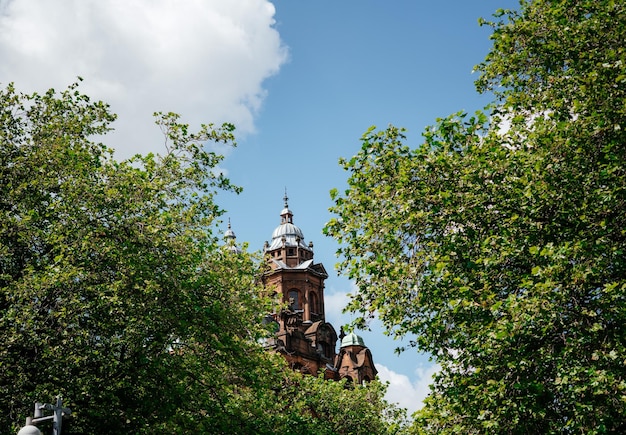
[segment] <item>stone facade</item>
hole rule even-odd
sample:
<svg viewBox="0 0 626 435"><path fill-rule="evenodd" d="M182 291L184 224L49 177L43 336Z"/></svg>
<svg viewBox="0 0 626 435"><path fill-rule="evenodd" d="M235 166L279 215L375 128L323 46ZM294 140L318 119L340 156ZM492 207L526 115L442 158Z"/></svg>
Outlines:
<svg viewBox="0 0 626 435"><path fill-rule="evenodd" d="M273 290L282 308L268 317L268 321L275 322L277 333L269 345L282 354L293 369L303 373L315 375L322 372L326 378L336 380L347 378L354 382L361 383L375 378L377 371L374 365L371 352L365 345L362 339L353 333L346 335L342 333L338 336L333 325L325 321L324 290L324 282L328 275L323 265L314 262L313 243L305 244L303 232L293 223L293 214L289 209L286 196L284 197L285 205L280 215L282 221L272 234L272 241L265 243L264 252L269 267L263 278L264 287ZM337 343L340 339L340 349L337 353Z"/></svg>

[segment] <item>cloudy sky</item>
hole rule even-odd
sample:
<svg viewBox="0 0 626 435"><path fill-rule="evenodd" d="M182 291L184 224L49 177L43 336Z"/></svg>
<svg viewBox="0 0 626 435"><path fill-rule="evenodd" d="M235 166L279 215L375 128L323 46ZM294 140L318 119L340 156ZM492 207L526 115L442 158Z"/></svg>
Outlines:
<svg viewBox="0 0 626 435"><path fill-rule="evenodd" d="M337 328L351 319L341 312L352 284L334 273L336 245L320 233L329 218L330 189L344 186L347 176L337 164L338 157L350 157L360 149L359 137L372 125L384 128L391 124L408 128L409 144L418 144L424 127L456 111L481 109L490 99L474 92L472 67L483 59L489 48L489 29L477 26L478 17L489 17L498 8L516 7L515 0L451 0L444 2L408 0L320 0L315 2L292 0L0 0L0 86L13 81L18 90L43 92L50 88L62 89L82 77L81 89L93 98L103 99L119 116L114 132L105 140L121 159L136 153L163 152L163 139L151 116L155 111L176 112L189 124L232 122L237 128L238 147L227 151L223 167L233 182L245 188L241 196L226 194L217 200L227 211L238 241L249 243L249 250L260 250L278 223L286 188L295 222L315 246L315 257L331 274L326 286L327 317ZM381 334L380 326L373 322L371 330L361 333L372 351L381 378L390 382L388 398L412 410L419 407L436 366L426 357L410 350L398 356L392 351L401 344Z"/></svg>

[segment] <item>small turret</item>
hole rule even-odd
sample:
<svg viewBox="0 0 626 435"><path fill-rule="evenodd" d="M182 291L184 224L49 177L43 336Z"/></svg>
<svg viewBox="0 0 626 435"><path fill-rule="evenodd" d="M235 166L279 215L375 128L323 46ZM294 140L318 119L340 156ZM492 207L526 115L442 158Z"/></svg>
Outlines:
<svg viewBox="0 0 626 435"><path fill-rule="evenodd" d="M353 332L351 332L341 338L340 350L335 361L335 369L339 378L343 379L345 378L352 382L361 383L370 381L375 379L377 372L373 360L371 352L365 344L363 338Z"/></svg>
<svg viewBox="0 0 626 435"><path fill-rule="evenodd" d="M230 217L228 223L228 228L225 233L223 237L225 241L225 248L229 251L237 254L242 252L236 243L236 236L234 232L231 227Z"/></svg>

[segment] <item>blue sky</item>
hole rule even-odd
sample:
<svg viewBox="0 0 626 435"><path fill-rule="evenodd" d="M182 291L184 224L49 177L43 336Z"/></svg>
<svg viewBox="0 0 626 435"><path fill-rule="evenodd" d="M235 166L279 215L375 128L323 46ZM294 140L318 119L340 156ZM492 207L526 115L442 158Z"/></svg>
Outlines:
<svg viewBox="0 0 626 435"><path fill-rule="evenodd" d="M334 273L336 243L321 234L321 229L330 218L330 189L344 187L348 175L338 164L339 157L350 157L360 150L360 137L372 124L382 129L391 124L407 128L408 144L417 145L426 126L433 124L437 118L462 110L473 112L485 106L491 99L475 92L473 67L484 59L490 46L488 28L477 26L478 16L489 17L498 7L515 7L515 2L491 1L419 2L410 0L386 2L378 1L301 2L290 0L276 1L276 27L289 50L289 59L278 74L266 81L267 97L257 117L258 132L243 139L224 165L235 182L244 186L244 192L235 201L225 204L238 240L247 240L253 248L262 246L279 222L283 191L287 188L290 208L294 213L294 221L315 244L315 259L324 263L331 276L327 281L326 294L333 295L332 302L344 303L343 295L351 289L350 281ZM396 390L393 399L414 408L427 392L426 384L433 368L427 357L411 349L398 356L393 350L401 344L382 334L380 324L372 323L372 332L359 332L371 349L376 363L390 370L386 374ZM336 327L351 320L349 315L336 316L338 307L326 307Z"/></svg>
<svg viewBox="0 0 626 435"><path fill-rule="evenodd" d="M226 153L222 167L234 183L244 187L242 195L218 195L217 202L226 209L239 242L249 242L249 250L260 250L278 223L286 187L295 222L314 245L315 259L324 264L330 275L326 285L327 318L337 327L350 321L350 316L340 314L352 284L334 272L336 242L322 235L322 228L330 218L330 189L343 187L348 175L338 166L338 159L358 153L361 135L372 125L382 129L390 124L407 128L408 144L419 145L424 128L436 119L461 110L472 112L489 103L489 96L479 96L474 89L472 69L488 53L490 28L477 26L478 17L489 17L496 9L517 7L514 0L453 0L449 2L405 0L344 0L307 2L295 0L214 0L179 2L174 0L96 1L0 0L0 84L14 82L20 91L42 91L51 87L64 88L80 75L85 79L81 87L86 93L109 102L120 117L107 143L116 149L120 159L136 152L162 151L162 140L150 117L154 111L176 111L190 124L232 122L237 126L238 147ZM372 332L361 332L384 379L391 382L389 398L414 411L426 393L429 377L435 369L428 358L411 349L397 357L392 350L401 344L381 334L380 324L372 323Z"/></svg>

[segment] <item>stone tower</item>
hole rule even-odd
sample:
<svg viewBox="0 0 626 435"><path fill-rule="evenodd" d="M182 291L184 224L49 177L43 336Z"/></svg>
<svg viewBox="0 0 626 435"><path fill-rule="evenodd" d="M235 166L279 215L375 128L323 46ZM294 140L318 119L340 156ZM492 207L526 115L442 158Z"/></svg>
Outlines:
<svg viewBox="0 0 626 435"><path fill-rule="evenodd" d="M283 354L292 368L303 373L316 374L322 371L329 371L328 376L334 376L334 362L336 355L337 334L333 326L325 321L324 298L324 282L328 275L323 265L314 262L313 243L306 244L302 231L293 222L293 214L288 206L288 199L285 194L284 207L280 214L280 224L273 232L271 242L265 242L264 251L269 268L263 277L263 282L266 287L274 290L279 301L283 303L284 308L272 316L278 325L274 345L277 351Z"/></svg>
<svg viewBox="0 0 626 435"><path fill-rule="evenodd" d="M335 359L335 363L334 367L339 379L346 378L352 382L360 384L374 380L377 374L377 370L374 365L371 351L366 347L362 338L354 333L350 333L342 338L339 352Z"/></svg>
<svg viewBox="0 0 626 435"><path fill-rule="evenodd" d="M340 335L342 340L339 355L336 350L338 338L335 328L325 320L324 282L328 275L323 265L314 261L313 243L306 244L303 232L293 223L293 214L288 205L288 199L285 193L284 207L280 214L280 224L273 232L271 241L265 243L264 252L269 267L263 277L263 282L266 287L273 290L284 308L272 315L272 320L277 323L277 331L273 344L274 348L283 355L294 370L313 375L323 372L326 378L336 380L346 377L357 383L374 379L376 372L369 349L365 345L362 339L354 334Z"/></svg>
<svg viewBox="0 0 626 435"><path fill-rule="evenodd" d="M276 323L276 335L267 342L267 346L282 354L292 369L305 374L316 375L323 372L326 379L338 380L346 378L352 382L361 383L373 380L377 373L370 350L366 346L361 337L353 333L337 335L335 328L325 320L324 282L328 275L323 265L314 262L313 243L306 244L303 232L293 223L293 212L289 209L287 195L285 194L284 207L280 214L280 225L273 231L271 242L265 242L264 252L268 268L262 277L264 286L268 289L273 290L281 307L278 311L267 316L267 321ZM224 234L225 248L234 254L242 252L236 244L236 237L229 220L227 230Z"/></svg>

